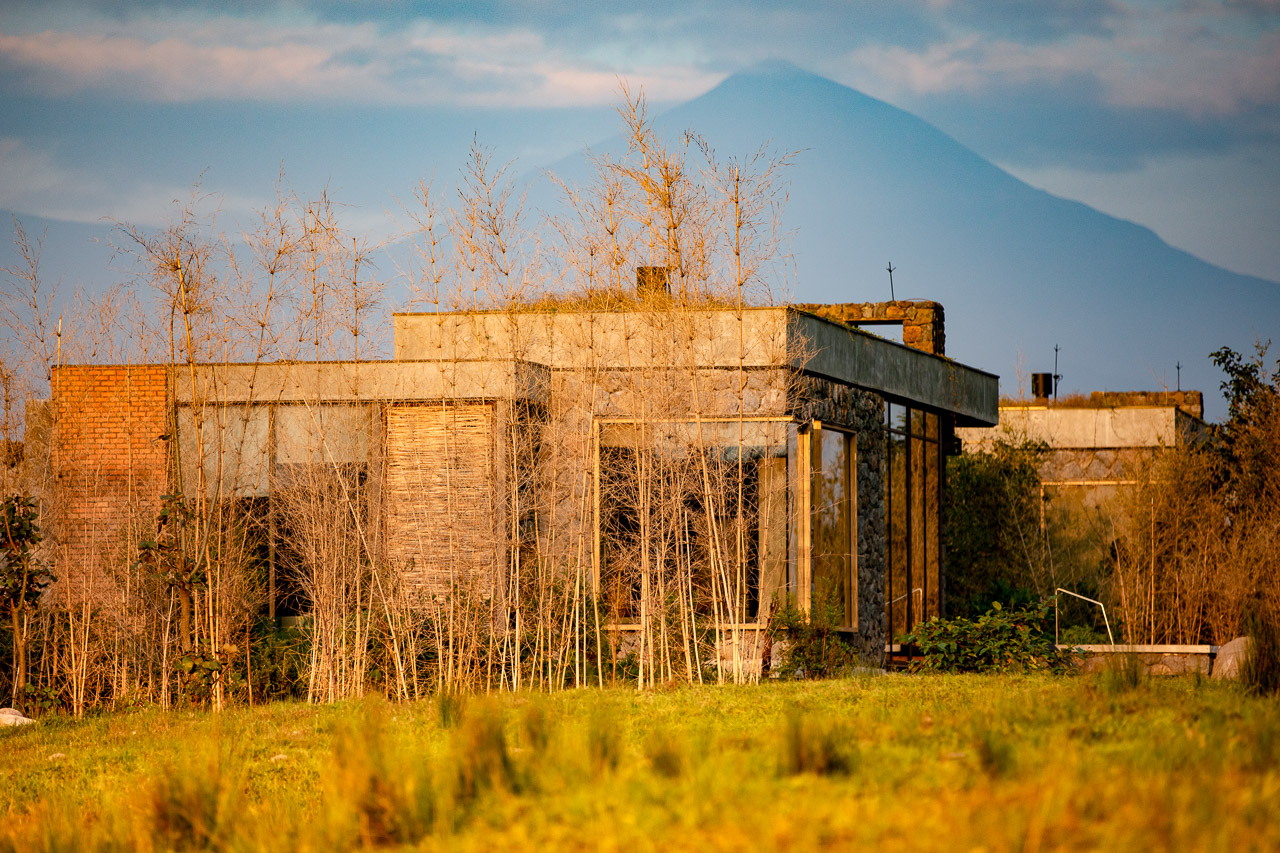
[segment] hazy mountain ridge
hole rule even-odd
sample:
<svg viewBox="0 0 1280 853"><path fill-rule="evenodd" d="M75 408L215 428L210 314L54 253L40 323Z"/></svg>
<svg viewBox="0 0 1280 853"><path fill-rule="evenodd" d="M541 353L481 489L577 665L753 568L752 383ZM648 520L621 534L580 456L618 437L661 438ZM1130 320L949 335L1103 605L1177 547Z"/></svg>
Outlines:
<svg viewBox="0 0 1280 853"><path fill-rule="evenodd" d="M1026 372L1052 369L1054 343L1062 344L1063 387L1088 390L1173 387L1177 361L1182 363L1182 387L1206 390L1212 415L1222 413L1217 398L1219 377L1207 356L1223 344L1251 352L1254 340L1280 331L1280 284L1223 270L1166 244L1152 230L1028 186L921 119L862 93L786 65L737 74L710 92L659 117L667 128L694 127L711 140L751 140L741 148L750 151L767 138L778 151L801 149L788 176L792 184L786 224L795 229L796 298L806 301L884 299L890 294L885 266L892 260L897 297L937 299L946 305L949 355L1000 374L1005 392L1016 392L1019 354Z"/></svg>
<svg viewBox="0 0 1280 853"><path fill-rule="evenodd" d="M1211 417L1223 413L1217 394L1220 378L1206 357L1222 344L1250 352L1255 339L1280 332L1280 284L1223 270L1167 245L1151 230L1026 185L922 119L879 100L783 63L736 74L709 92L657 116L658 125L674 133L690 128L704 136L721 154L747 155L766 143L777 152L799 152L782 176L790 185L790 199L783 225L794 234L791 246L796 276L789 294L799 301L863 301L889 298L887 263L892 262L897 297L935 299L946 305L948 353L962 361L1001 374L1004 392L1016 392L1020 356L1024 372L1052 369L1053 344L1062 344L1061 368L1065 390L1152 389L1175 383L1175 363L1182 361L1182 387L1205 390ZM30 237L48 231L43 259L47 281L62 279L68 290L92 269L91 289L97 291L128 276L110 268L110 225L85 225L21 216ZM550 170L573 182L587 176L582 156L554 164ZM14 264L13 248L7 239L0 246L0 267ZM620 139L591 145L597 151L617 150ZM541 189L532 198L554 207L549 190Z"/></svg>

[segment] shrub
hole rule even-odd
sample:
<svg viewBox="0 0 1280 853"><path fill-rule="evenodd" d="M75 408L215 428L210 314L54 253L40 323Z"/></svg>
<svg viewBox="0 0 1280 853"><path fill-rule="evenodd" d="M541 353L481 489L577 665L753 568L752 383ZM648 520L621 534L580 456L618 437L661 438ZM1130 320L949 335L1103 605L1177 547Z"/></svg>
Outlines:
<svg viewBox="0 0 1280 853"><path fill-rule="evenodd" d="M1246 633L1252 641L1242 663L1241 674L1242 682L1250 692L1261 695L1272 695L1280 693L1280 622L1271 608L1260 605L1251 612L1246 620Z"/></svg>
<svg viewBox="0 0 1280 853"><path fill-rule="evenodd" d="M917 625L914 631L901 637L900 643L914 645L923 656L915 665L916 669L946 672L986 672L1019 669L1026 671L1043 668L1060 673L1070 668L1073 661L1072 653L1056 649L1044 630L1050 606L1047 601L1034 608L1007 610L997 601L988 612L973 621L962 617L943 621L936 617Z"/></svg>
<svg viewBox="0 0 1280 853"><path fill-rule="evenodd" d="M310 638L295 627L276 627L270 619L260 618L254 626L252 647L248 673L251 677L253 697L258 701L267 701L305 698L310 651Z"/></svg>
<svg viewBox="0 0 1280 853"><path fill-rule="evenodd" d="M1073 646L1103 644L1109 643L1109 639L1107 634L1087 625L1072 625L1060 629L1060 645L1065 646Z"/></svg>
<svg viewBox="0 0 1280 853"><path fill-rule="evenodd" d="M783 642L777 659L771 662L771 671L782 678L828 678L848 672L857 664L858 658L854 649L837 629L838 616L834 608L815 605L811 613L804 613L791 602L778 609L771 619L770 636Z"/></svg>

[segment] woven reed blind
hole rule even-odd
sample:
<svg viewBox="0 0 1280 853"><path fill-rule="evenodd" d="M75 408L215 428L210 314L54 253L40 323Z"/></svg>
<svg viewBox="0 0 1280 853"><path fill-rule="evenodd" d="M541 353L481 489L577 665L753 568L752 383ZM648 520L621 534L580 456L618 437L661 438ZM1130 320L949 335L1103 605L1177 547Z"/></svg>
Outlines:
<svg viewBox="0 0 1280 853"><path fill-rule="evenodd" d="M430 596L446 595L454 584L485 594L490 590L497 553L496 499L493 454L494 408L487 404L392 406L387 411L387 538L390 559L405 567L410 581Z"/></svg>

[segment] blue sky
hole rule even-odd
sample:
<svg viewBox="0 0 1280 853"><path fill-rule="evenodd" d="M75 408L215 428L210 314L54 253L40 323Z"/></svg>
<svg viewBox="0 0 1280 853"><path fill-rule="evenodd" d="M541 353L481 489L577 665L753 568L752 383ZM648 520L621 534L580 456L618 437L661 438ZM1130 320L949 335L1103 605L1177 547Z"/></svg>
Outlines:
<svg viewBox="0 0 1280 853"><path fill-rule="evenodd" d="M455 173L475 135L506 159L535 168L613 132L612 108L620 77L642 87L657 106L700 95L734 71L766 59L783 59L914 112L1029 183L1151 227L1168 242L1232 270L1280 281L1280 0L1145 2L1134 0L923 0L919 2L663 2L631 4L505 0L501 2L369 3L9 2L0 11L0 208L27 215L94 223L103 216L154 225L196 181L219 196L225 213L238 218L274 198L273 180L283 164L292 185L307 193L327 184L354 224L373 223L421 178Z"/></svg>

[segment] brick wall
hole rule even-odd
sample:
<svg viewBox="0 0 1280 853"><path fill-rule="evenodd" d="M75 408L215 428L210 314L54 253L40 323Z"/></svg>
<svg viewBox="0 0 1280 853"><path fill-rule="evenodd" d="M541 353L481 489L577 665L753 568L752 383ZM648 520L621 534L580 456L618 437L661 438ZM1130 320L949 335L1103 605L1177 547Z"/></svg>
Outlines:
<svg viewBox="0 0 1280 853"><path fill-rule="evenodd" d="M124 558L124 549L141 535L149 535L162 496L168 489L167 461L168 405L167 368L159 365L61 366L52 375L52 430L51 465L54 477L49 501L57 551L58 592L73 598L79 594L91 594L100 600L110 592L113 564Z"/></svg>

